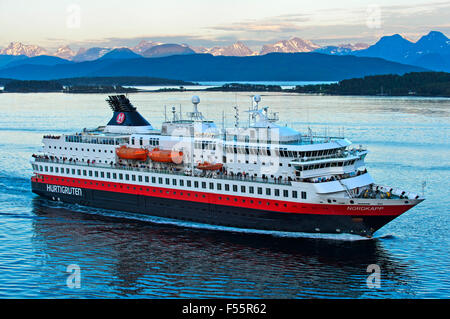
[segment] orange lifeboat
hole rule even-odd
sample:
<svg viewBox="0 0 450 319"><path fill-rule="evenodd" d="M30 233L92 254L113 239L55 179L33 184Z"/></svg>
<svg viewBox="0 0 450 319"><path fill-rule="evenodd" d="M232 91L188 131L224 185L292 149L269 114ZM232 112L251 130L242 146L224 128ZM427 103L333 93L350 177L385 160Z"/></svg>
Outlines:
<svg viewBox="0 0 450 319"><path fill-rule="evenodd" d="M223 165L223 164L220 163L216 164L212 164L208 162L204 161L206 162L200 163L197 165L197 169L206 170L218 170L222 169Z"/></svg>
<svg viewBox="0 0 450 319"><path fill-rule="evenodd" d="M147 160L148 152L146 149L137 148L133 148L127 147L125 145L115 150L118 157L122 159L133 160L145 161Z"/></svg>
<svg viewBox="0 0 450 319"><path fill-rule="evenodd" d="M170 163L172 162L178 164L182 163L183 159L183 152L177 151L165 150L161 150L158 148L156 148L149 152L149 156L151 160L155 162Z"/></svg>

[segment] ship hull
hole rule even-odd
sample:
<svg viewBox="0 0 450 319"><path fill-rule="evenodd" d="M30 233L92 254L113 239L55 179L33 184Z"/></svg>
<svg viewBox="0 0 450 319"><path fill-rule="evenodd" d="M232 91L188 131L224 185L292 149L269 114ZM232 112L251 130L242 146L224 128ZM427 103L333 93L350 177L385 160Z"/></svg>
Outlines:
<svg viewBox="0 0 450 319"><path fill-rule="evenodd" d="M269 231L312 233L347 233L370 237L379 229L413 206L399 206L395 212L379 215L367 213L364 209L355 211L351 214L336 214L332 208L329 214L315 212L311 209L305 209L296 213L280 212L244 207L223 205L216 203L208 203L191 200L182 200L172 197L166 197L150 196L103 190L50 184L32 179L32 191L39 195L52 200L99 208L136 213L140 214L174 219L212 225Z"/></svg>

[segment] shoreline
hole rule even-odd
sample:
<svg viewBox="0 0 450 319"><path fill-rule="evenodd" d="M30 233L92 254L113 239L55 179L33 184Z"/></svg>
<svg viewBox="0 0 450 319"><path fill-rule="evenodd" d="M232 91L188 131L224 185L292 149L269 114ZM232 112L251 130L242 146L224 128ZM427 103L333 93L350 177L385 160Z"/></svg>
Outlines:
<svg viewBox="0 0 450 319"><path fill-rule="evenodd" d="M85 92L75 92L53 91L27 92L11 92L0 90L0 94L21 94L52 93L77 94L128 94L151 93L168 93L175 92L173 93L186 92L211 92L234 93L240 93L238 92L247 93L285 93L295 95L303 95L326 96L341 96L364 97L393 98L433 98L450 99L450 96L434 95L420 95L416 94L412 95L394 95L382 94L384 95L376 94L336 94L326 93L304 92L297 92L292 90L270 91L248 90L223 90L217 89L213 90L203 89L187 89L181 90L177 89L173 89L143 90L138 89L135 91L131 91L125 92L121 91L107 92L91 92L93 91Z"/></svg>

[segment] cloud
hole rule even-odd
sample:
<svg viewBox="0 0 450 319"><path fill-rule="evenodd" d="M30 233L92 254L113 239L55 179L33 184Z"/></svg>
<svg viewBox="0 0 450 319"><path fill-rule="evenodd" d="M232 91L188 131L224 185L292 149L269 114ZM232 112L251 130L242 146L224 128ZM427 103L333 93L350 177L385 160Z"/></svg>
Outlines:
<svg viewBox="0 0 450 319"><path fill-rule="evenodd" d="M330 7L318 10L309 10L305 7L299 6L300 10L285 14L270 16L258 19L248 19L226 23L206 25L201 25L193 31L182 30L173 34L143 34L139 36L127 37L108 37L75 41L71 42L60 38L46 38L48 44L57 46L61 43L69 44L73 49L96 46L105 47L136 46L141 40L148 40L167 43L183 43L193 46L211 47L216 46L225 46L240 40L254 50L259 50L261 45L295 37L307 39L322 45L328 45L359 42L374 43L382 36L398 33L411 39L415 40L432 30L440 31L446 34L450 34L450 2L436 1L436 2L380 6L380 28L369 28L367 22L369 15L368 6L334 8Z"/></svg>
<svg viewBox="0 0 450 319"><path fill-rule="evenodd" d="M344 42L362 42L372 43L378 40L381 36L390 34L399 33L405 36L416 38L425 34L432 30L438 30L445 33L449 31L448 21L450 20L450 2L434 2L427 3L404 5L392 5L375 7L380 11L380 28L370 28L367 23L371 13L368 6L355 7L351 9L345 8L329 8L312 11L306 11L270 17L263 19L232 23L213 26L207 29L226 34L233 38L253 39L254 43L267 41L274 37L278 40L298 36L322 44L336 44Z"/></svg>

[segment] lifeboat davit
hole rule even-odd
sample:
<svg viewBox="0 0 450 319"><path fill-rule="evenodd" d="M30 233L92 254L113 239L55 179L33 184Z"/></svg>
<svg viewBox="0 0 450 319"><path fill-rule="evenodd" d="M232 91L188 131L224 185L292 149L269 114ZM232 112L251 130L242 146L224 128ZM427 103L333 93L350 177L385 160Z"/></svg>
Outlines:
<svg viewBox="0 0 450 319"><path fill-rule="evenodd" d="M132 148L125 146L120 146L122 147L116 149L116 153L118 157L122 159L133 160L146 161L147 159L148 154L148 150L140 148Z"/></svg>
<svg viewBox="0 0 450 319"><path fill-rule="evenodd" d="M183 159L183 152L179 151L163 150L158 149L160 148L156 148L149 152L149 156L151 160L155 162L170 163L174 163L178 164L182 163Z"/></svg>
<svg viewBox="0 0 450 319"><path fill-rule="evenodd" d="M223 168L223 164L220 163L214 164L207 162L202 162L204 163L200 163L197 165L197 169L204 170L219 170Z"/></svg>

